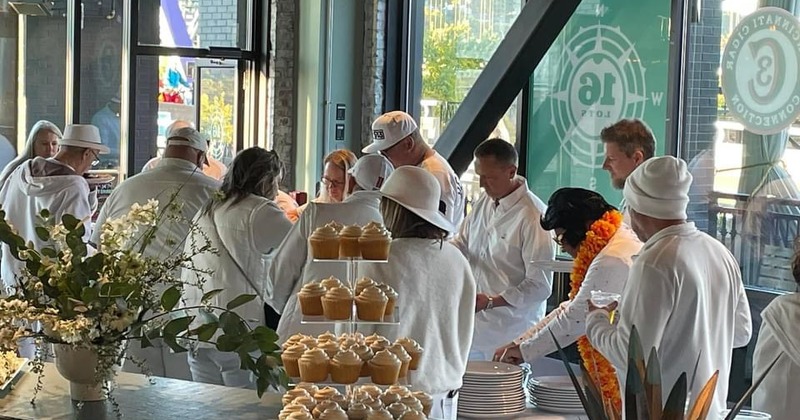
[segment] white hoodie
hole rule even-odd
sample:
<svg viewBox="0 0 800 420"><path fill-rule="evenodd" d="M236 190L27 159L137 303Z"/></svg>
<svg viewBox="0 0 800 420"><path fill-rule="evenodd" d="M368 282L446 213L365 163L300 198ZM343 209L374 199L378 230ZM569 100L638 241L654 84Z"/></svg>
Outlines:
<svg viewBox="0 0 800 420"><path fill-rule="evenodd" d="M37 216L46 208L59 223L63 215L70 214L83 221L85 229L83 240L87 241L91 234L91 217L92 211L89 201L89 187L86 180L67 165L56 160L38 157L19 166L11 175L0 191L0 202L9 222L26 241L32 241L37 250L45 245L36 235L35 228L42 224ZM16 277L25 265L13 257L8 246L2 244L2 260L0 274L6 289L18 285Z"/></svg>

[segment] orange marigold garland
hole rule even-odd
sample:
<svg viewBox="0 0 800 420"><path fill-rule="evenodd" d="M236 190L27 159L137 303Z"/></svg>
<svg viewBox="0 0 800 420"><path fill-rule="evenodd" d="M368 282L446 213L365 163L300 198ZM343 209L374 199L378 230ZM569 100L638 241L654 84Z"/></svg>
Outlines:
<svg viewBox="0 0 800 420"><path fill-rule="evenodd" d="M594 222L586 233L585 239L579 245L570 277L570 283L571 289L568 297L572 300L576 296L591 263L599 252L605 247L621 225L623 220L622 214L615 210L604 213L601 219ZM616 411L621 410L620 390L615 369L599 352L592 347L585 335L578 339L578 349L583 363L588 372L592 375L595 382L600 388L603 395L604 405L612 404Z"/></svg>

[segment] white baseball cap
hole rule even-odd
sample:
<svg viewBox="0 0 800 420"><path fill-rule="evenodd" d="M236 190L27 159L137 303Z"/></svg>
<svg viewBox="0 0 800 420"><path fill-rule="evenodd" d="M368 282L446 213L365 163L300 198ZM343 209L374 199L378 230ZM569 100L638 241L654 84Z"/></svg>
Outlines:
<svg viewBox="0 0 800 420"><path fill-rule="evenodd" d="M434 176L424 169L416 166L402 166L394 171L380 190L381 196L389 198L408 210L434 225L448 232L455 232L455 227L439 210L440 206L441 186Z"/></svg>
<svg viewBox="0 0 800 420"><path fill-rule="evenodd" d="M362 156L348 172L353 178L358 185L366 190L379 190L394 170L392 164L383 156L379 154L371 154Z"/></svg>
<svg viewBox="0 0 800 420"><path fill-rule="evenodd" d="M382 115L373 122L372 127L372 134L373 142L369 145L362 149L362 153L375 153L390 148L413 133L419 127L410 115L402 111L392 111Z"/></svg>
<svg viewBox="0 0 800 420"><path fill-rule="evenodd" d="M171 132L167 140L167 146L176 145L188 146L200 151L206 152L208 147L207 137L192 127L182 127Z"/></svg>

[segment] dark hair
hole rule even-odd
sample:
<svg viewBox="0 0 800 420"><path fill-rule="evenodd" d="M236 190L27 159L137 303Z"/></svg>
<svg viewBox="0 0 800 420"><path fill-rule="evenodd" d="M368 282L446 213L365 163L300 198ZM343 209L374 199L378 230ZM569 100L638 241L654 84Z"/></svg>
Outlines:
<svg viewBox="0 0 800 420"><path fill-rule="evenodd" d="M478 145L474 152L475 158L494 157L497 162L516 166L518 162L518 153L512 144L502 139L497 138L493 138L484 141Z"/></svg>
<svg viewBox="0 0 800 420"><path fill-rule="evenodd" d="M655 152L655 140L653 135L641 121L636 119L624 119L602 129L600 135L603 143L615 143L627 157L631 157L637 150L641 151L645 160L653 157Z"/></svg>
<svg viewBox="0 0 800 420"><path fill-rule="evenodd" d="M549 199L546 213L540 221L541 227L546 230L552 230L560 228L565 230L562 236L562 241L573 247L578 247L585 237L587 229L587 225L599 219L607 212L617 208L606 202L604 198L596 192L580 188L562 188L553 193Z"/></svg>
<svg viewBox="0 0 800 420"><path fill-rule="evenodd" d="M224 196L223 203L229 203L235 205L251 194L267 198L274 199L277 192L277 183L281 170L281 163L277 153L273 150L268 151L259 147L251 147L237 154L224 178L220 190ZM213 200L207 208L206 212L211 211Z"/></svg>
<svg viewBox="0 0 800 420"><path fill-rule="evenodd" d="M791 264L792 275L796 283L800 286L800 236L797 236L794 241L794 253Z"/></svg>
<svg viewBox="0 0 800 420"><path fill-rule="evenodd" d="M418 238L433 239L442 241L446 238L448 233L444 230L423 219L407 209L395 201L386 197L382 197L380 207L382 216L387 229L391 232L393 238Z"/></svg>

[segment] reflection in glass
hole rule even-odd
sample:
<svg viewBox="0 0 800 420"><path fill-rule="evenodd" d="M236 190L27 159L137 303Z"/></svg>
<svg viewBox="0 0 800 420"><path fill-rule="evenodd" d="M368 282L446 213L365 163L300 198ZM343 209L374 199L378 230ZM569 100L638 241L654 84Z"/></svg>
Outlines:
<svg viewBox="0 0 800 420"><path fill-rule="evenodd" d="M161 0L158 9L153 8L145 1L139 2L140 18L140 33L146 25L158 22L160 36L158 40L139 40L140 45L151 44L169 47L204 48L215 47L238 48L247 50L251 48L248 41L250 0Z"/></svg>

